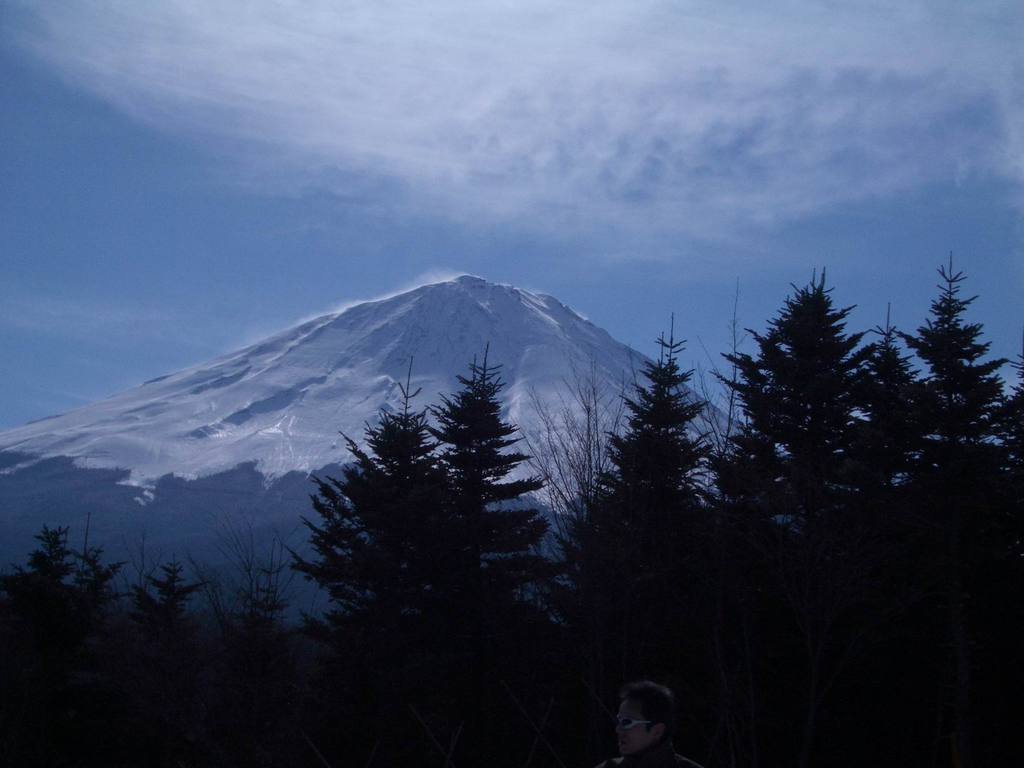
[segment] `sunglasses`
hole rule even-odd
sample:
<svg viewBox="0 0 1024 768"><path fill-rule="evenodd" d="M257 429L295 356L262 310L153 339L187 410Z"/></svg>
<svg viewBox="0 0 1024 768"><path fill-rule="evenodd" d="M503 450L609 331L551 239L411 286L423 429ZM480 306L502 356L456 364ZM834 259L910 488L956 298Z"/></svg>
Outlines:
<svg viewBox="0 0 1024 768"><path fill-rule="evenodd" d="M617 717L615 720L617 728L624 730L629 730L638 725L650 725L654 721L646 720L641 720L624 717Z"/></svg>

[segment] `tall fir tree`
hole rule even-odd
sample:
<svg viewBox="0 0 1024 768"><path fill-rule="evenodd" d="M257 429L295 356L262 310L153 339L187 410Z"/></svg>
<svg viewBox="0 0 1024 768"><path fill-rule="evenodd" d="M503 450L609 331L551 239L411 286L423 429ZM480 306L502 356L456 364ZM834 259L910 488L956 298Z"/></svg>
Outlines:
<svg viewBox="0 0 1024 768"><path fill-rule="evenodd" d="M668 543L668 553L679 542L666 540L686 533L686 523L692 525L706 487L706 461L709 449L703 436L696 434L696 421L706 405L688 387L693 372L680 370L678 358L684 342L675 340L671 331L668 339L658 337L659 357L657 361L644 363L642 372L647 384L635 386L634 397L624 397L627 419L625 433L609 437L609 458L614 469L604 477L604 504L613 509L616 524L631 530L631 540L648 555L648 563L659 554L659 542Z"/></svg>
<svg viewBox="0 0 1024 768"><path fill-rule="evenodd" d="M549 526L537 510L525 503L524 495L541 489L541 479L531 476L508 479L529 457L515 450L517 427L502 418L498 396L503 387L499 366L490 365L486 348L481 362L471 363L468 376L459 376L460 391L441 398L441 404L432 410L438 425L429 431L440 444L440 460L447 477L446 510L457 529L451 544L452 562L441 567L452 569L456 584L450 594L455 636L450 638L463 655L466 667L459 698L466 725L459 752L463 762L498 764L515 758L494 748L503 729L496 723L520 718L503 708L501 679L522 680L531 663L531 642L542 646L548 618L536 604L544 583L553 573L552 563L539 552Z"/></svg>
<svg viewBox="0 0 1024 768"><path fill-rule="evenodd" d="M450 567L450 551L459 531L446 509L446 482L428 426L426 410L413 410L411 403L420 390L411 391L411 369L401 390L402 402L400 411L381 410L377 424L365 429L366 450L346 437L354 463L344 469L341 478L315 478L318 493L310 498L319 520L305 520L315 558L294 557L294 568L326 590L330 606L323 617L307 617L307 631L326 642L331 651L323 681L326 712L351 722L354 745L325 719L320 742L329 752L365 749L363 730L383 739L379 759L405 760L400 741L388 732L388 724L408 717L408 705L424 706L419 699L430 689L443 686L452 666L448 649L449 595L459 587Z"/></svg>
<svg viewBox="0 0 1024 768"><path fill-rule="evenodd" d="M116 671L119 693L128 711L139 714L132 726L136 759L149 765L166 767L197 762L211 711L197 705L203 698L203 683L210 671L210 655L200 640L200 624L188 609L189 602L205 585L200 581L189 581L180 562L173 559L159 566L158 572L140 574L139 583L131 587L129 617L134 625L127 628L123 644L107 649L107 667Z"/></svg>
<svg viewBox="0 0 1024 768"><path fill-rule="evenodd" d="M617 649L610 671L620 680L645 670L651 674L667 672L673 664L674 648L680 641L679 628L673 618L685 614L693 591L679 588L695 570L692 556L699 551L708 453L705 438L697 432L696 422L705 404L688 387L693 371L682 371L677 358L684 344L671 334L658 337L659 359L645 363L641 371L645 382L636 384L632 396L624 396L626 423L622 434L609 436L610 471L601 478L600 496L585 531L581 531L583 546L591 551L581 553L594 573L591 578L603 584L596 598L612 610L608 637Z"/></svg>
<svg viewBox="0 0 1024 768"><path fill-rule="evenodd" d="M346 436L347 447L356 461L344 469L341 478L314 478L318 492L311 500L320 522L305 521L317 559L313 561L296 558L295 569L327 589L332 604L324 622L311 618L312 629L328 633L354 623L377 623L383 632L400 628L403 618L423 615L423 602L430 599L431 538L435 532L444 483L443 476L434 453L436 445L429 434L425 410L414 411L410 402L419 392L409 392L408 383L401 388L403 403L400 412L381 411L377 425L365 428L366 451Z"/></svg>
<svg viewBox="0 0 1024 768"><path fill-rule="evenodd" d="M722 478L727 492L756 499L765 519L786 519L797 528L813 525L850 491L849 470L861 393L862 370L869 351L858 348L864 333L845 333L846 320L853 307L835 309L823 270L821 277L794 292L764 335L748 329L758 348L757 358L741 352L725 357L738 368L739 380L735 383L724 382L736 391L746 420L733 442L731 471Z"/></svg>
<svg viewBox="0 0 1024 768"><path fill-rule="evenodd" d="M574 605L566 611L575 648L579 654L585 687L595 700L612 698L623 680L642 677L680 680L698 689L701 670L688 667L688 661L700 657L694 650L701 635L696 596L702 571L694 556L701 551L705 508L707 443L696 427L704 406L689 386L693 371L680 370L679 355L684 345L671 332L658 338L659 358L645 363L631 393L623 393L624 430L607 435L607 468L598 476L595 492L585 511L566 521L560 545ZM588 744L595 755L612 747L602 714L592 712Z"/></svg>
<svg viewBox="0 0 1024 768"><path fill-rule="evenodd" d="M931 304L930 316L915 334L903 334L905 342L928 367L917 416L927 429L920 457L912 477L920 532L920 570L939 588L943 603L936 608L944 618L948 664L948 698L941 710L940 729L952 733L951 746L956 761L965 768L975 765L973 732L976 726L971 678L976 664L972 649L978 638L972 637L972 595L978 596L980 567L992 557L993 535L996 531L998 489L1003 481L1001 473L1003 449L996 440L1003 385L997 373L1006 360L986 359L990 345L982 340L982 325L966 321L966 312L977 297L963 298L960 291L965 274L953 270L952 256L948 266L939 267L939 295Z"/></svg>
<svg viewBox="0 0 1024 768"><path fill-rule="evenodd" d="M862 386L863 418L858 422L857 457L865 475L859 484L869 503L881 514L896 502L894 492L906 485L910 471L921 448L922 427L915 415L919 384L909 356L900 348L898 330L891 324L888 312L885 325L876 327L873 332L879 338L867 347Z"/></svg>
<svg viewBox="0 0 1024 768"><path fill-rule="evenodd" d="M522 496L541 489L543 481L534 476L505 479L529 457L511 449L519 440L517 427L501 418L501 405L497 397L504 385L500 378L500 366L490 366L485 351L482 363L471 363L469 377L458 376L462 389L451 396L442 396L442 404L433 410L438 425L429 431L440 444L440 462L447 476L448 505L462 525L462 554L466 556L467 580L479 594L500 601L522 598L550 572L550 563L537 551L549 527L536 508L522 506Z"/></svg>
<svg viewBox="0 0 1024 768"><path fill-rule="evenodd" d="M788 758L803 768L815 762L825 700L848 661L855 644L857 620L870 588L871 532L858 509L856 447L862 403L863 368L870 352L859 346L864 333L846 333L846 320L853 307L835 308L824 274L792 293L764 335L748 329L757 346L756 357L742 352L725 355L738 371L736 381L723 381L736 393L745 417L725 460L718 463L718 483L725 512L756 554L760 567L749 566L749 578L769 580L749 590L763 600L765 587L773 589L798 630L798 643L788 638L788 623L772 607L762 613L762 654L802 656L805 673L801 697L775 683L766 683L772 693L759 706L772 708L766 715L772 729L784 729L789 722L802 722L798 733L789 736L800 748Z"/></svg>
<svg viewBox="0 0 1024 768"><path fill-rule="evenodd" d="M75 654L81 651L87 637L96 630L105 617L105 612L116 597L113 580L121 568L122 563L106 564L102 561L103 549L85 545L81 551L73 550L68 543L68 527L51 528L44 526L36 538L41 545L29 555L27 567L16 566L12 574L0 576L0 590L7 595L6 605L12 618L22 624L34 647L59 666L73 663Z"/></svg>
<svg viewBox="0 0 1024 768"><path fill-rule="evenodd" d="M146 635L155 638L173 635L185 619L187 605L192 596L203 587L202 582L189 582L181 575L184 569L182 564L175 559L160 566L161 576L146 575L143 584L134 586L131 591L133 608L131 618L142 628Z"/></svg>
<svg viewBox="0 0 1024 768"><path fill-rule="evenodd" d="M68 544L68 528L43 526L25 566L15 566L13 573L0 575L0 640L6 640L0 672L0 755L12 764L39 765L91 764L112 750L90 738L98 731L108 732L116 740L117 718L124 715L108 684L97 671L96 648L104 638L108 616L117 595L112 583L122 564L104 564L101 548L85 545L78 551Z"/></svg>

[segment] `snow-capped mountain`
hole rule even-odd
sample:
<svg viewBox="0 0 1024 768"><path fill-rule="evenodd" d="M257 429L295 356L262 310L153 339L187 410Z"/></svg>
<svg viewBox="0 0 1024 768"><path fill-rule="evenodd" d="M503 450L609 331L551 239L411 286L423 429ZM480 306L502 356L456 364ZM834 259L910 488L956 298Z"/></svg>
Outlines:
<svg viewBox="0 0 1024 768"><path fill-rule="evenodd" d="M396 408L411 363L411 387L423 389L414 406L437 403L439 394L457 390L456 377L489 346L489 362L500 364L506 416L528 433L537 427L532 394L553 404L578 371L594 369L606 385L618 391L643 358L552 297L464 275L451 281L427 285L383 300L366 302L317 318L211 362L157 379L92 405L0 433L0 453L20 457L0 472L11 475L43 459L68 456L78 468L128 470L120 482L145 487L168 475L192 480L222 473L250 461L268 482L294 471L306 473L349 459L338 431L358 439L382 409Z"/></svg>

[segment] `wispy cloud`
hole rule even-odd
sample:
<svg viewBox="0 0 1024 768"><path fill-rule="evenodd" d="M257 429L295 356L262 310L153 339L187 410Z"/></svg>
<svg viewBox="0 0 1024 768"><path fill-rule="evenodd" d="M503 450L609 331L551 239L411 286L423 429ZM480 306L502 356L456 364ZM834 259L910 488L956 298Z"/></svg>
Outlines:
<svg viewBox="0 0 1024 768"><path fill-rule="evenodd" d="M977 174L1024 180L1024 8L1017 2L830 0L671 2L664 0L438 0L434 2L201 2L197 0L26 3L25 21L13 35L64 74L139 119L163 128L218 140L281 181L333 186L340 195L358 191L457 217L507 217L560 226L603 226L716 238L752 224L785 221L841 204Z"/></svg>

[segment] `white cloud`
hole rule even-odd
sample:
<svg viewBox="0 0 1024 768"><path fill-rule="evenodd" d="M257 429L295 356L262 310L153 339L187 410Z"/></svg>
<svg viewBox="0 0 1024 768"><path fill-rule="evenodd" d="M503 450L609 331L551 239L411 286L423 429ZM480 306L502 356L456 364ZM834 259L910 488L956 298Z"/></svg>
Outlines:
<svg viewBox="0 0 1024 768"><path fill-rule="evenodd" d="M246 161L283 172L274 179L333 185L343 194L349 178L382 181L360 189L401 190L404 203L454 216L523 218L540 225L619 228L718 237L750 224L784 221L846 202L905 191L933 181L989 173L1024 181L1024 9L1016 2L901 1L670 2L659 0L390 1L210 2L191 0L69 2L25 6L34 23L21 26L20 40L71 79L147 123L232 145Z"/></svg>

